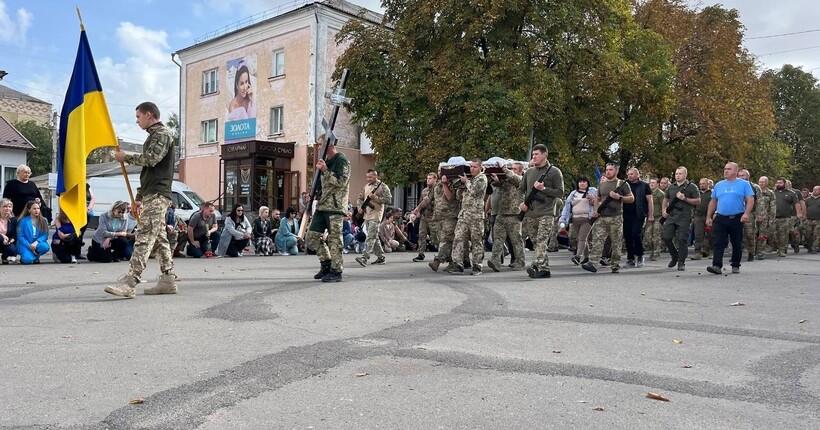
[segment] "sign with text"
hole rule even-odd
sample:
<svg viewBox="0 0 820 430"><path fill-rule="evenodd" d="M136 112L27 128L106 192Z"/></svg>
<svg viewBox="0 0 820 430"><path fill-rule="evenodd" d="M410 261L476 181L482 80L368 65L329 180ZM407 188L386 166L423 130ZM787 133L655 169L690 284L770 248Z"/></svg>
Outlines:
<svg viewBox="0 0 820 430"><path fill-rule="evenodd" d="M225 87L229 99L226 104L225 141L244 139L253 139L256 135L256 96L255 92L256 84L257 59L255 54L227 61L226 76L227 81Z"/></svg>

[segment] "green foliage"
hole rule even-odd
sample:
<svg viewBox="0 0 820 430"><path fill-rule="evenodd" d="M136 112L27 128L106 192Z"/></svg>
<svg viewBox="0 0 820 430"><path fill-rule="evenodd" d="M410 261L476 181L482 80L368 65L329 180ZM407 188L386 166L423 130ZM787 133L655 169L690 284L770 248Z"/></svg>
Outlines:
<svg viewBox="0 0 820 430"><path fill-rule="evenodd" d="M791 65L784 65L779 71L769 70L764 73L763 78L770 83L774 102L777 127L773 137L785 147L791 166L790 171L794 185L798 187L810 187L820 183L820 89L817 81L811 74Z"/></svg>
<svg viewBox="0 0 820 430"><path fill-rule="evenodd" d="M688 166L693 175L718 177L726 160L747 164L773 157L772 166L785 165L783 146L769 138L775 128L769 85L758 77L753 57L741 46L743 29L736 11L714 6L696 12L682 0L578 0L570 2L417 0L384 0L385 20L380 27L352 19L337 36L337 42L348 47L337 63L336 78L343 67L351 71L347 93L355 99L351 108L354 121L362 123L379 157L379 167L393 184L417 180L451 156L526 158L532 131L536 142L548 145L551 159L571 178L583 172L591 176L593 163L617 162L623 174L629 165L660 173L672 172L679 164Z"/></svg>
<svg viewBox="0 0 820 430"><path fill-rule="evenodd" d="M17 130L36 147L35 152L29 154L27 163L32 171L32 176L37 176L51 172L53 149L53 142L52 138L53 128L50 124L39 123L33 120L19 122L14 125Z"/></svg>

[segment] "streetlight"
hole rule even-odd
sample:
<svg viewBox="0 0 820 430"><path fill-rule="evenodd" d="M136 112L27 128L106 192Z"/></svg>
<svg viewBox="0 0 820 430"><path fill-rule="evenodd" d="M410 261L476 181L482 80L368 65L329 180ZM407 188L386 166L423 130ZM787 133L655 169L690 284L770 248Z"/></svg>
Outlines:
<svg viewBox="0 0 820 430"><path fill-rule="evenodd" d="M5 71L3 70L0 70L0 80L1 80L6 76L9 74Z"/></svg>

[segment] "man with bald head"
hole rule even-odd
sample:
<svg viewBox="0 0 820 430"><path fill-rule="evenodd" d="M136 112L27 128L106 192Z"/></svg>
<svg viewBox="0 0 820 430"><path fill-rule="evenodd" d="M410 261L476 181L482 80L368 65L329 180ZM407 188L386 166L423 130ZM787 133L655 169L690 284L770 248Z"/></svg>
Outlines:
<svg viewBox="0 0 820 430"><path fill-rule="evenodd" d="M732 244L731 268L733 274L740 273L740 264L742 256L743 226L750 219L754 204L754 192L749 182L738 178L738 164L729 161L724 168L724 179L716 184L713 190L707 213L706 225L712 228L714 239L714 253L711 267L707 267L708 272L718 275L722 273L723 255L730 239Z"/></svg>
<svg viewBox="0 0 820 430"><path fill-rule="evenodd" d="M756 238L756 248L757 252L755 258L761 260L765 258L768 238L771 236L776 212L775 194L769 187L769 178L765 176L761 176L758 180L758 184L761 190L760 196L758 202L761 209L757 211L756 216L757 231Z"/></svg>

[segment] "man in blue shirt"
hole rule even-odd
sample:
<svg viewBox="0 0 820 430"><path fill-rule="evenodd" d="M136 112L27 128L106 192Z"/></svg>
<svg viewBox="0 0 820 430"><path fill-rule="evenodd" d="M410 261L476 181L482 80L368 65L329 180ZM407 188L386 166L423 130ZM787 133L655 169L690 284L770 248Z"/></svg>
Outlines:
<svg viewBox="0 0 820 430"><path fill-rule="evenodd" d="M729 239L731 239L732 247L731 265L733 274L739 273L742 254L743 226L750 218L754 205L754 192L748 181L738 178L738 164L729 161L724 168L724 179L716 184L712 193L712 199L709 203L707 212L706 225L712 228L714 243L714 252L712 265L707 267L707 271L718 275L722 273L723 255Z"/></svg>

